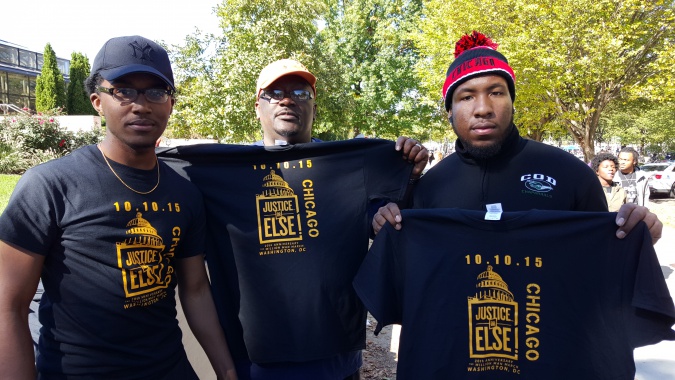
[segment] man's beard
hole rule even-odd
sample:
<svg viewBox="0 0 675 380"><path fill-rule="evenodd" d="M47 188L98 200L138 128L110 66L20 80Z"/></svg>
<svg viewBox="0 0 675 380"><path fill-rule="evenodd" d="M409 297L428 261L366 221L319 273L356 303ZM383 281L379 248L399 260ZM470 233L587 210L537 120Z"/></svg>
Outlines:
<svg viewBox="0 0 675 380"><path fill-rule="evenodd" d="M486 146L477 146L466 140L461 138L455 127L452 119L450 117L450 120L453 130L462 144L466 151L468 155L478 160L486 160L494 157L500 153L502 149L504 141L506 140L511 131L511 128L513 128L513 116L510 122L508 131L498 140L491 144Z"/></svg>
<svg viewBox="0 0 675 380"><path fill-rule="evenodd" d="M486 160L491 158L497 155L501 151L502 145L502 141L497 141L492 144L485 146L477 146L473 145L469 142L461 138L459 138L461 142L465 148L467 153L472 157L479 160Z"/></svg>

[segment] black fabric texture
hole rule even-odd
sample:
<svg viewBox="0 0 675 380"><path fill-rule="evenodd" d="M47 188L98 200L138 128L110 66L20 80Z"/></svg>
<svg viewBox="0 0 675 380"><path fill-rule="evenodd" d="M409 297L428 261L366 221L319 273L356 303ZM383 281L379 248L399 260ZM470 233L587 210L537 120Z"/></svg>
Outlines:
<svg viewBox="0 0 675 380"><path fill-rule="evenodd" d="M616 214L607 212L533 211L504 213L498 221L484 221L484 212L442 208L403 211L404 228L398 231L387 225L377 236L354 281L355 289L375 318L384 325L402 324L397 379L569 379L573 378L634 380L635 370L632 353L635 347L656 343L664 339L675 340L675 309L656 257L646 225L642 222L624 239L613 238Z"/></svg>
<svg viewBox="0 0 675 380"><path fill-rule="evenodd" d="M352 288L351 281L367 251L370 222L368 218L369 203L382 199L395 201L403 197L412 167L394 148L394 142L375 139L355 139L347 141L314 143L270 147L215 144L179 147L161 151L160 157L183 174L202 191L206 203L208 228L207 257L217 309L235 360L247 357L255 363L304 362L333 356L365 348L365 309Z"/></svg>

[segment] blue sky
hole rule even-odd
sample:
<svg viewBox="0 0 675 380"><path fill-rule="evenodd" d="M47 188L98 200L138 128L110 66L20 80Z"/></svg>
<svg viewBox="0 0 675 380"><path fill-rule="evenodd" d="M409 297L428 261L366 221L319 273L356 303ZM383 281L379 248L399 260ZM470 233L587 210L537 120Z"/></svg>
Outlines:
<svg viewBox="0 0 675 380"><path fill-rule="evenodd" d="M168 44L182 44L184 37L194 32L196 27L202 31L215 33L219 31L217 18L213 12L213 8L222 1L216 0L191 0L176 2L161 0L116 0L112 1L72 0L14 0L4 2L2 6L2 21L0 21L0 39L19 45L41 53L49 42L59 58L70 59L71 53L75 51L85 54L91 63L99 49L109 38L126 35L141 35L156 41L162 40Z"/></svg>

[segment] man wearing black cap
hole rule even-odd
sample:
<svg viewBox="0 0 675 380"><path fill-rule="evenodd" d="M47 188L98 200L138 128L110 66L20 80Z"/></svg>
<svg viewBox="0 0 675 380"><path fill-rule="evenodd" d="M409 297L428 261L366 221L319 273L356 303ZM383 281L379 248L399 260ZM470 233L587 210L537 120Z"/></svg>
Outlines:
<svg viewBox="0 0 675 380"><path fill-rule="evenodd" d="M176 317L176 284L189 325L204 348L219 378L236 378L226 342L215 312L203 259L205 221L203 201L198 190L155 157L155 143L165 129L174 104L174 83L167 52L154 42L139 36L129 36L110 39L96 55L86 86L93 106L106 120L106 135L100 144L83 147L64 157L30 169L22 176L0 221L0 379L35 379L37 370L38 378L90 378L197 379L181 343L182 336ZM27 321L28 307L40 278L44 286L39 315L42 326L35 362Z"/></svg>
<svg viewBox="0 0 675 380"><path fill-rule="evenodd" d="M451 207L484 211L488 205L498 205L504 211L519 211L533 209L583 211L607 211L606 199L594 173L587 165L560 149L520 137L517 128L513 123L515 93L515 75L506 58L496 50L497 44L482 34L474 31L471 35L465 35L456 43L455 58L447 71L443 91L444 101L449 120L458 138L456 142L456 154L451 155L428 171L415 188L413 199L413 208L446 208ZM647 223L654 243L661 237L662 223L646 208L632 204L623 206L617 216L617 237L622 238L642 219ZM387 221L400 230L402 218L397 204L390 203L378 211L373 220L373 227L376 234Z"/></svg>

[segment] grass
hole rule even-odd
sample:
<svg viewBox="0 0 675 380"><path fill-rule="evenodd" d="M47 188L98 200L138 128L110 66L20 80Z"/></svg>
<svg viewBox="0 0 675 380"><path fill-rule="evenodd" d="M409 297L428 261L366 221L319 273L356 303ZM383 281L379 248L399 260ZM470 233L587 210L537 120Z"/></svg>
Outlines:
<svg viewBox="0 0 675 380"><path fill-rule="evenodd" d="M0 174L0 212L1 214L8 202L10 196L20 177L19 175Z"/></svg>

